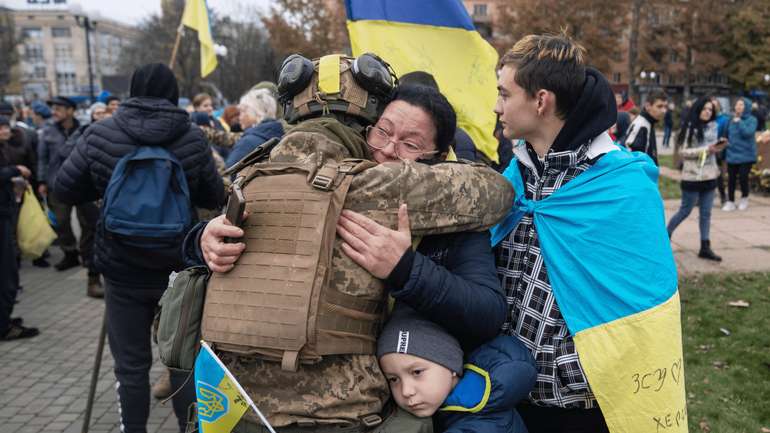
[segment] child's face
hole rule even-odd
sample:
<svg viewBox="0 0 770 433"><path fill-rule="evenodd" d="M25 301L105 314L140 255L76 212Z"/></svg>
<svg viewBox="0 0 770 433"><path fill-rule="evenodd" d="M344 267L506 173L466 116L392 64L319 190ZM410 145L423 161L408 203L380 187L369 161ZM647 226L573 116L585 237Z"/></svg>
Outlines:
<svg viewBox="0 0 770 433"><path fill-rule="evenodd" d="M430 417L438 410L458 381L457 376L444 366L412 355L396 353L385 354L380 359L380 366L389 383L392 394L398 405L405 410L418 417Z"/></svg>

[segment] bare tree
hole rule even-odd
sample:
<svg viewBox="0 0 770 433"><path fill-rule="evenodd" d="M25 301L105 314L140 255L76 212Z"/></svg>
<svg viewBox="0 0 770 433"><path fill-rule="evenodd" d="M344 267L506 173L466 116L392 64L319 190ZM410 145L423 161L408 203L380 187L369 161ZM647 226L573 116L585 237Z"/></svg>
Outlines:
<svg viewBox="0 0 770 433"><path fill-rule="evenodd" d="M202 90L213 94L212 88L221 92L223 97L231 101L235 100L246 90L259 81L274 79L276 62L259 17L255 12L241 14L240 21L221 17L209 11L214 42L228 48L227 55L218 57L218 67L212 74L204 79L200 78L200 48L196 33L188 29L184 29L173 68L179 84L181 95L191 97ZM122 70L130 74L137 66L152 62L169 63L176 36L176 30L180 26L182 10L168 9L163 16L153 15L139 25L140 35L124 52Z"/></svg>
<svg viewBox="0 0 770 433"><path fill-rule="evenodd" d="M309 58L313 58L332 53L349 52L349 42L345 24L345 12L341 2L332 0L277 0L269 15L262 19L269 32L271 45L279 56L283 57L291 53L299 53Z"/></svg>
<svg viewBox="0 0 770 433"><path fill-rule="evenodd" d="M500 12L499 25L500 32L497 36L496 47L502 51L510 47L510 43L528 34L555 33L565 32L586 48L589 64L608 74L612 62L618 60L622 51L621 43L626 20L625 6L628 0L508 0L499 3Z"/></svg>
<svg viewBox="0 0 770 433"><path fill-rule="evenodd" d="M770 3L766 0L749 0L742 3L740 7L735 7L727 19L730 31L725 34L725 39L721 52L727 58L725 70L730 78L744 90L760 87L767 87L770 83L764 80L765 75L770 74Z"/></svg>
<svg viewBox="0 0 770 433"><path fill-rule="evenodd" d="M725 8L726 3L718 0L702 0L695 2L645 2L640 43L641 49L639 67L664 73L684 85L684 97L689 99L692 85L705 81L708 77L724 68L726 61L719 48L726 34L730 33L724 16L713 11Z"/></svg>
<svg viewBox="0 0 770 433"><path fill-rule="evenodd" d="M17 46L20 41L16 38L15 27L13 17L8 9L0 8L0 54L0 92L0 98L5 96L6 87L12 80L12 74L16 65L18 64L19 58Z"/></svg>

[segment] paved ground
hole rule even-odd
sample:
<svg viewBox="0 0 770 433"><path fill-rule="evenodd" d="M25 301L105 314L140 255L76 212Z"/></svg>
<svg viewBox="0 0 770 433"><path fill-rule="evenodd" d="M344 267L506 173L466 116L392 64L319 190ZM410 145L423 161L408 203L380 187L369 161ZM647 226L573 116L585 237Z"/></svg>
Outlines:
<svg viewBox="0 0 770 433"><path fill-rule="evenodd" d="M23 316L27 324L40 327L42 334L34 339L0 344L0 433L62 432L76 433L81 431L89 384L103 312L103 302L85 297L86 273L82 268L61 273L54 270L33 268L27 260L21 270L21 279L24 289L13 316ZM715 251L725 259L720 265L697 258L698 245L697 210L677 229L672 241L680 273L770 270L770 198L753 196L748 211L725 213L715 207L712 222L712 241ZM106 347L96 397L90 432L107 433L119 432L114 379L109 351ZM164 406L154 401L149 422L149 432L176 432L176 425L170 403ZM678 209L679 201L667 201L666 206L667 218ZM153 380L161 372L158 362L151 373ZM61 258L58 250L53 248L52 263Z"/></svg>
<svg viewBox="0 0 770 433"><path fill-rule="evenodd" d="M672 243L680 275L686 275L694 273L741 271L770 271L770 198L753 194L750 198L750 208L745 211L723 212L718 198L712 211L711 235L712 249L724 259L718 264L697 258L700 245L698 226L698 209L694 209L690 216L678 227L673 236ZM665 204L667 220L679 209L680 200L667 200ZM661 166L661 175L680 181L680 171ZM673 148L660 148L660 154L673 154ZM658 143L662 143L662 134L658 133Z"/></svg>
<svg viewBox="0 0 770 433"><path fill-rule="evenodd" d="M712 249L724 259L721 263L717 263L697 258L700 245L698 226L698 209L694 209L690 216L677 228L672 238L672 243L680 275L684 275L700 272L761 271L770 271L770 198L750 195L750 207L745 211L722 212L718 198L712 211L711 234ZM680 204L679 200L669 200L665 203L667 218L677 211Z"/></svg>
<svg viewBox="0 0 770 433"><path fill-rule="evenodd" d="M76 433L81 431L91 375L103 313L103 301L85 297L86 271L80 268L58 273L52 268L43 269L33 268L27 260L20 271L23 289L13 316L22 316L27 325L40 327L41 335L32 339L0 343L0 433L64 432ZM99 378L90 432L99 433L119 433L118 413L112 368L113 363L107 346ZM164 406L153 400L148 431L152 433L170 433L178 431L170 402ZM161 365L157 362L151 373L153 379L159 375ZM57 248L52 248L54 262L60 258Z"/></svg>

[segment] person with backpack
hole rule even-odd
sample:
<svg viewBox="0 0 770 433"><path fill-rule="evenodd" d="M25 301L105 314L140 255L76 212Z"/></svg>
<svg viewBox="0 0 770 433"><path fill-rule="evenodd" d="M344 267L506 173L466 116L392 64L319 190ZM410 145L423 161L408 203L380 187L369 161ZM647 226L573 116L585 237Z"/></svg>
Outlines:
<svg viewBox="0 0 770 433"><path fill-rule="evenodd" d="M150 403L149 371L152 364L150 330L157 305L167 285L169 272L183 268L179 251L186 233L196 221L192 206L214 209L224 202L224 188L201 130L192 124L187 113L178 107L178 84L172 72L166 65L156 63L142 66L134 71L131 81L130 98L122 104L114 117L96 123L86 130L62 166L56 179L54 193L64 203L74 204L103 199L96 235L95 265L105 278L105 299L109 344L114 359L120 410L121 431L126 433L145 432ZM186 389L174 398L174 410L178 418L180 431L185 430L188 406L195 399L191 389ZM185 375L174 374L171 379L178 389L183 382Z"/></svg>

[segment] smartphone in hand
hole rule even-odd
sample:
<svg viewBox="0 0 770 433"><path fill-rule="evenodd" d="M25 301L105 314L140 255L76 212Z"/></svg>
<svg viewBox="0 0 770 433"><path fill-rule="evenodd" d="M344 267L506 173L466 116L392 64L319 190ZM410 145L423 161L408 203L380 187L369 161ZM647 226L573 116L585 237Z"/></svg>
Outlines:
<svg viewBox="0 0 770 433"><path fill-rule="evenodd" d="M226 209L225 215L227 220L233 225L240 227L243 222L243 213L244 215L246 201L240 186L233 184L231 190ZM230 243L238 242L241 240L230 238L225 238L225 242Z"/></svg>

